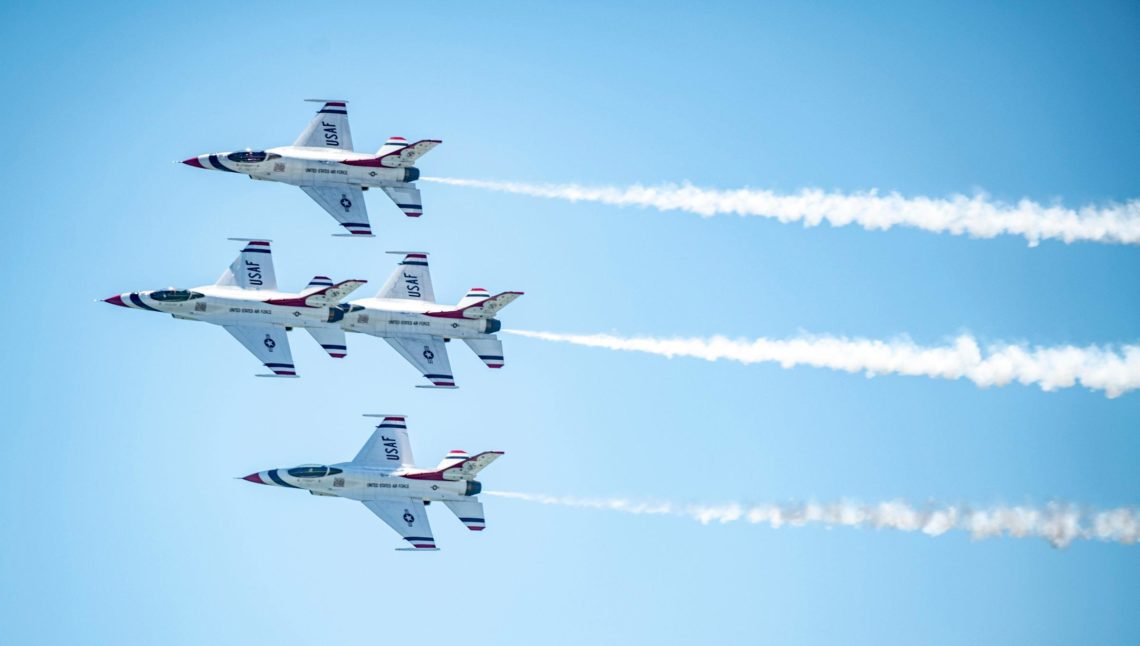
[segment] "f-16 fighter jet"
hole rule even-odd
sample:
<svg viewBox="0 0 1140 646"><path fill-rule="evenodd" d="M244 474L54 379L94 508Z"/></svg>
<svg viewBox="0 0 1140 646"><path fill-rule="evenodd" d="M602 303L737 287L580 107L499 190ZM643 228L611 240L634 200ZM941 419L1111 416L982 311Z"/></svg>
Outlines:
<svg viewBox="0 0 1140 646"><path fill-rule="evenodd" d="M347 310L341 325L347 331L364 333L383 338L431 382L431 386L423 385L418 387L456 388L445 343L454 338L462 339L489 368L501 368L505 364L502 343L494 334L501 329L501 323L492 317L524 292L502 292L492 297L484 288L472 288L456 306L436 304L426 252L387 252L405 256L376 297L352 301L340 307Z"/></svg>
<svg viewBox="0 0 1140 646"><path fill-rule="evenodd" d="M391 137L375 154L354 152L345 101L309 100L323 103L322 107L293 145L264 150L209 154L189 158L181 162L198 168L244 174L255 180L275 181L298 186L338 221L350 233L341 235L372 236L363 193L370 187L377 187L387 194L408 217L422 216L421 191L413 184L421 174L413 164L442 141L438 140L421 140L410 144L402 137Z"/></svg>
<svg viewBox="0 0 1140 646"><path fill-rule="evenodd" d="M186 290L171 288L161 290L125 293L107 298L105 302L123 307L171 314L174 318L206 322L221 325L274 373L263 377L297 377L286 332L294 327L305 328L330 356L342 359L346 354L345 334L339 323L345 312L336 304L367 281L349 280L334 284L327 276L316 276L301 293L278 292L269 240L230 238L247 243L240 254L215 284Z"/></svg>
<svg viewBox="0 0 1140 646"><path fill-rule="evenodd" d="M479 472L504 453L500 451L489 451L470 456L465 451L453 450L433 470L414 467L404 416L367 415L383 418L370 438L352 461L330 465L304 465L288 469L273 469L250 474L241 479L255 483L307 490L313 495L334 496L360 501L406 540L412 547L399 549L409 551L437 551L425 506L434 501L439 501L449 508L470 531L482 531L485 527L483 504L476 498L483 486L474 479Z"/></svg>

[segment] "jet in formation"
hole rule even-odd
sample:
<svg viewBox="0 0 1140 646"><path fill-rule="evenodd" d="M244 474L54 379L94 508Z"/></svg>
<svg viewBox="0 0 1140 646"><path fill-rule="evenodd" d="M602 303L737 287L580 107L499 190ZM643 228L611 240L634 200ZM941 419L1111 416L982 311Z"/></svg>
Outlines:
<svg viewBox="0 0 1140 646"><path fill-rule="evenodd" d="M429 270L427 254L423 252L388 252L405 256L375 297L352 301L343 306L346 312L341 323L344 330L381 337L417 369L432 384L417 386L427 388L456 388L445 343L453 339L460 339L490 368L502 368L504 364L503 344L495 335L501 328L501 322L493 317L504 307L524 293L513 291L504 292L491 296L484 288L473 288L454 306L437 304Z"/></svg>
<svg viewBox="0 0 1140 646"><path fill-rule="evenodd" d="M346 296L366 282L362 280L349 280L334 284L327 276L317 276L299 293L278 292L269 240L232 238L246 243L242 251L215 284L187 289L167 289L119 294L106 299L107 303L123 307L170 314L175 318L219 324L259 359L274 374L258 375L268 377L297 377L286 332L296 326L306 329L331 357L344 358L347 352L344 330L339 325L346 309L337 306Z"/></svg>
<svg viewBox="0 0 1140 646"><path fill-rule="evenodd" d="M495 335L503 326L494 316L523 292L503 292L492 296L483 288L471 288L456 306L436 304L426 252L388 252L403 255L402 260L375 297L348 302L341 302L367 280L349 280L334 284L327 276L315 276L299 294L278 291L269 240L231 238L247 243L237 258L215 284L187 289L168 288L160 290L122 293L103 300L121 307L168 313L175 318L207 322L222 326L274 373L260 376L297 377L286 332L295 327L305 328L330 356L341 359L347 355L346 330L383 338L431 383L422 388L456 388L446 345L452 339L460 339L490 368L502 368L505 364L502 341Z"/></svg>
<svg viewBox="0 0 1140 646"><path fill-rule="evenodd" d="M474 479L479 472L504 453L500 451L489 451L470 456L465 451L453 450L433 469L415 468L404 417L395 415L368 415L383 419L352 461L329 465L308 464L292 468L271 469L247 475L242 479L254 483L307 490L314 495L339 497L360 501L412 546L398 549L409 551L437 551L426 508L431 502L439 501L449 508L470 531L482 531L485 527L484 505L476 498L483 486Z"/></svg>
<svg viewBox="0 0 1140 646"><path fill-rule="evenodd" d="M298 186L344 227L350 236L371 236L372 232L363 195L369 187L380 188L408 217L419 217L423 212L420 192L414 183L421 176L415 162L442 141L429 139L409 143L402 137L390 137L375 154L354 152L345 101L333 100L309 100L322 103L322 107L293 145L258 151L251 150L200 155L186 159L182 163L198 168L244 174L255 180L275 181Z"/></svg>

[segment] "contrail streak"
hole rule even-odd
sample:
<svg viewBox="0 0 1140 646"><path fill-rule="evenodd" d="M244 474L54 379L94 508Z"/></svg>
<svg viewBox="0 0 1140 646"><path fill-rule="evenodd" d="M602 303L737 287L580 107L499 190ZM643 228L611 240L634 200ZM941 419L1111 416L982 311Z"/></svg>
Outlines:
<svg viewBox="0 0 1140 646"><path fill-rule="evenodd" d="M991 345L983 350L971 335L959 335L950 345L920 346L905 338L887 341L829 336L804 335L788 339L731 339L721 336L693 338L624 337L605 334L580 335L538 331L504 330L509 333L532 338L621 351L636 351L668 357L693 357L709 361L730 360L746 364L772 362L786 369L803 365L864 374L868 377L887 374L918 376L956 380L966 378L981 387L1002 386L1014 381L1049 391L1081 385L1092 390L1103 390L1108 398L1113 398L1140 387L1140 345L1124 345L1119 347L1075 346L1033 347L1022 345Z"/></svg>
<svg viewBox="0 0 1140 646"><path fill-rule="evenodd" d="M810 524L859 528L886 528L937 536L952 530L968 532L974 539L1007 536L1017 538L1041 537L1060 549L1079 539L1107 541L1130 545L1140 541L1140 508L1125 507L1098 511L1084 511L1072 505L1051 502L1043 507L1021 506L999 506L977 509L964 506L934 505L917 508L899 500L866 505L856 502L748 505L737 503L710 505L636 501L622 498L585 498L509 492L484 492L488 495L556 506L615 511L632 514L666 515L684 517L705 524L743 521L753 524L767 524L776 529L785 525L800 527Z"/></svg>
<svg viewBox="0 0 1140 646"><path fill-rule="evenodd" d="M886 230L896 226L912 227L932 232L986 238L1007 235L1023 236L1034 247L1042 240L1054 239L1066 242L1089 241L1108 243L1140 244L1140 200L1070 208L1056 204L1046 205L1025 198L1013 204L994 200L984 194L971 196L956 194L945 198L905 197L895 192L881 194L876 190L851 193L829 192L818 189L805 189L787 194L748 188L725 190L700 188L687 183L621 187L568 184L532 184L513 182L447 178L422 178L426 181L538 197L626 206L649 207L664 211L684 211L707 217L723 214L772 218L784 223L802 222L804 226L816 226L824 222L836 227L857 224L868 230Z"/></svg>

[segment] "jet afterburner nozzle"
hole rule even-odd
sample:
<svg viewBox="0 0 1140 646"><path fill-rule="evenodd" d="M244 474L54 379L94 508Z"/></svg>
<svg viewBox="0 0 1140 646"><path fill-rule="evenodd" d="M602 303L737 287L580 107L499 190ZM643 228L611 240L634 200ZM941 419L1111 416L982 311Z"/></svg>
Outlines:
<svg viewBox="0 0 1140 646"><path fill-rule="evenodd" d="M493 319L487 319L486 324L485 333L489 334L493 334L498 332L502 329L502 325L500 321L496 319L492 318Z"/></svg>
<svg viewBox="0 0 1140 646"><path fill-rule="evenodd" d="M479 494L482 490L482 486L480 482L474 480L470 480L466 482L466 487L464 495L469 496L474 496Z"/></svg>
<svg viewBox="0 0 1140 646"><path fill-rule="evenodd" d="M420 177L420 170L415 167L409 167L404 169L404 175L403 182L412 182L417 181Z"/></svg>

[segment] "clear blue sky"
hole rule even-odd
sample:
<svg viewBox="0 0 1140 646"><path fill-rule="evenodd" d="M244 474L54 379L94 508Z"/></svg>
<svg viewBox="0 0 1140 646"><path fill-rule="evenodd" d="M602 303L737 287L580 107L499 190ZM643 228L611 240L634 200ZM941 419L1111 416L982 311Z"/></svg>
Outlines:
<svg viewBox="0 0 1140 646"><path fill-rule="evenodd" d="M488 489L711 502L856 499L1041 504L1055 498L1101 508L1140 503L1140 397L1019 386L982 390L969 383L665 359L506 337L507 368L489 372L461 346L451 351L459 391L418 391L416 373L379 339L350 336L350 358L334 362L299 331L292 338L301 380L256 380L260 366L220 329L91 302L122 291L212 283L237 252L227 236L272 237L280 285L299 289L314 273L382 282L392 266L383 249L430 250L440 300L458 300L469 286L528 292L501 315L507 327L563 331L784 337L802 331L936 342L966 330L987 341L1094 344L1138 341L1140 252L1134 247L958 237L898 229L886 233L570 204L424 184L425 216L410 221L377 194L368 198L377 240L334 239L335 224L298 190L170 163L197 153L290 144L312 115L304 97L348 98L356 147L375 150L390 135L445 140L420 164L426 175L600 184L689 180L708 187L870 189L936 196L981 188L998 197L1082 204L1140 197L1140 11L1131 3L812 5L605 3L207 3L6 3L1 10L5 210L1 256L7 283L3 404L8 413L0 449L0 626L11 643L351 643L462 639L471 644L688 643L1139 643L1140 547L1084 542L1056 551L1043 541L842 529L720 526L487 499L488 531L474 535L433 506L439 554L394 553L398 538L359 504L250 485L232 478L269 467L350 459L371 429L361 412L407 413L417 457L430 465L451 448L508 452L481 477Z"/></svg>

